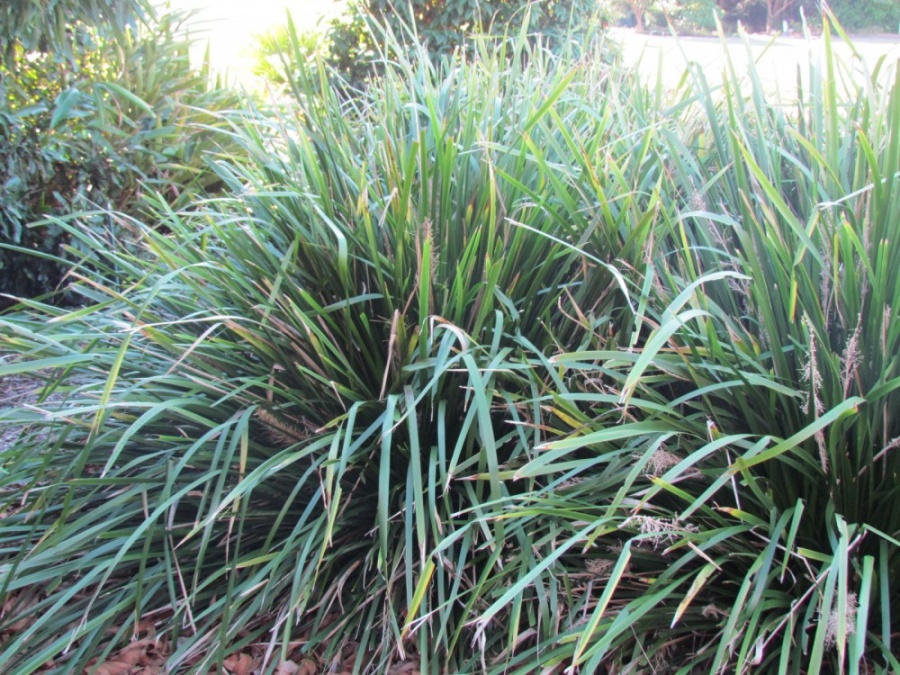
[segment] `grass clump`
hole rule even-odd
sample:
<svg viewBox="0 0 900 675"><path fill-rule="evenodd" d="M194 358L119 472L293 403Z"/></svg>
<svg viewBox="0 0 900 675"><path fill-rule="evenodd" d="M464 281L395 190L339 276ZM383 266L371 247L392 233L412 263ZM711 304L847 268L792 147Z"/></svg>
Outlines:
<svg viewBox="0 0 900 675"><path fill-rule="evenodd" d="M75 285L86 306L69 312L33 303L28 316L0 319L4 348L21 355L7 372L62 369L47 385L63 404L4 414L36 430L3 454L2 589L13 605L0 621L0 660L27 674L51 661L61 673L100 663L152 624L170 669L204 673L243 652L264 672L306 657L322 668L382 672L413 661L426 672L755 672L892 672L900 518L896 509L898 341L895 219L897 89L875 75L847 95L838 94L831 52L795 112L771 105L757 82L747 96L731 78L719 95L697 74L672 95L649 89L592 49L553 55L522 38L479 42L474 55L436 67L426 58L396 58L366 91L347 95L321 70L300 69L288 75L299 107L272 117L249 111L229 136L242 151L213 164L226 195L177 212L157 199L155 227L141 227L143 254L99 249L96 267ZM72 227L87 247L93 235Z"/></svg>
<svg viewBox="0 0 900 675"><path fill-rule="evenodd" d="M602 570L603 598L586 626L572 629L574 647L562 654L585 667L671 664L685 672L886 672L895 670L897 536L900 512L895 506L900 428L891 412L898 405L897 304L895 199L888 196L898 177L892 157L898 143L889 119L897 110L896 73L884 64L845 90L825 32L825 64L803 74L809 89L793 110L771 103L752 71L749 88L742 89L736 77L726 78L722 96L712 93L698 69L690 86L703 117L664 135L663 145L681 202L670 223L682 244L645 269L635 352L592 351L558 355L553 360L579 372L585 428L577 436L545 444L554 460L537 459L541 472L570 467L571 453L630 446L634 462L598 501L587 470L571 477L588 479L565 492L611 519L608 536L599 526L589 534L590 570ZM610 405L592 391L603 376L617 394L619 427L598 429L588 421ZM621 541L624 531L632 535L623 552L603 553L603 540Z"/></svg>
<svg viewBox="0 0 900 675"><path fill-rule="evenodd" d="M215 165L230 194L189 215L159 208L161 223L143 233L150 264L116 250L107 259L119 282L87 277L79 287L92 309L54 317L70 336L93 334L89 344L34 347L45 363L84 359L91 375L68 398L85 426L62 434L52 455L22 447L7 471L30 474L29 504L17 518L48 510L10 565L9 593L28 586L25 579L65 560L90 561L90 575L73 566L60 588L29 610L36 622L7 646L5 654L24 668L41 663L75 637L66 668L95 654L124 610L137 616L165 608L169 623L190 637L171 657L172 664L212 665L241 643L265 641L282 660L296 633L307 630L322 659L333 660L349 640L357 641L361 662L385 667L403 651L415 652L428 670L450 663L469 670L493 649L472 655L466 619L485 599L473 570L499 568L508 537L528 539L484 520L492 505L529 484L506 485L504 467L529 460L535 443L533 396L546 387L531 365L556 338L574 347L590 344L594 327L627 306L623 276L604 262L619 257L625 242L605 232L597 263L587 264L573 245L583 242L594 214L572 211L591 176L550 172L568 155L565 118L604 131L615 111L596 117L585 101L606 87L606 69L589 58L575 68L523 43L486 45L480 59L435 71L425 57L395 66L364 96L346 97L303 73L294 83L300 100L313 101L297 119L252 117L235 136L244 157ZM107 608L72 635L60 629L99 604ZM66 530L104 528L104 548ZM413 629L421 617L431 617L438 630ZM45 550L48 557L24 555L25 550Z"/></svg>

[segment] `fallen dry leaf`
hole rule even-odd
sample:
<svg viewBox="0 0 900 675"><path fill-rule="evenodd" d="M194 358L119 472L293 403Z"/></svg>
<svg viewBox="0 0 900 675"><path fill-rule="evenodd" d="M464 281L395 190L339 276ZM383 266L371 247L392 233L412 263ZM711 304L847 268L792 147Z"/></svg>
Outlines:
<svg viewBox="0 0 900 675"><path fill-rule="evenodd" d="M130 675L132 669L134 665L126 662L116 661L107 661L101 665L94 671L95 675Z"/></svg>
<svg viewBox="0 0 900 675"><path fill-rule="evenodd" d="M33 589L25 589L17 593L9 594L4 600L0 612L0 618L5 618L8 614L22 615L32 608L38 601L38 595ZM36 616L31 615L18 620L5 628L5 631L14 634L19 632L30 626L36 620Z"/></svg>
<svg viewBox="0 0 900 675"><path fill-rule="evenodd" d="M320 671L317 663L314 659L306 657L301 659L299 664L292 660L288 660L278 666L274 675L319 675Z"/></svg>
<svg viewBox="0 0 900 675"><path fill-rule="evenodd" d="M420 662L417 660L409 660L394 665L388 670L389 675L420 675Z"/></svg>
<svg viewBox="0 0 900 675"><path fill-rule="evenodd" d="M165 658L158 648L155 639L146 638L131 643L93 670L93 666L89 666L86 672L93 672L97 675L155 675L162 672Z"/></svg>
<svg viewBox="0 0 900 675"><path fill-rule="evenodd" d="M145 665L150 652L155 651L155 645L153 640L149 639L143 639L132 643L118 652L114 660L126 663L133 665Z"/></svg>
<svg viewBox="0 0 900 675"><path fill-rule="evenodd" d="M152 620L142 619L136 624L134 631L134 636L142 638L154 638L156 635L156 628Z"/></svg>
<svg viewBox="0 0 900 675"><path fill-rule="evenodd" d="M300 672L300 667L294 661L288 660L279 664L274 672L274 675L295 675Z"/></svg>
<svg viewBox="0 0 900 675"><path fill-rule="evenodd" d="M252 675L253 664L253 660L251 656L244 653L230 655L224 660L223 665L231 675Z"/></svg>

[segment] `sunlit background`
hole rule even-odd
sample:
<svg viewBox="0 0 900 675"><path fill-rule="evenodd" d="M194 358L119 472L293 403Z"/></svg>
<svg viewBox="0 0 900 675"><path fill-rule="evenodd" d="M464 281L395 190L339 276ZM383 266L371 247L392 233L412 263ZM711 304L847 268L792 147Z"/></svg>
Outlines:
<svg viewBox="0 0 900 675"><path fill-rule="evenodd" d="M198 65L208 44L213 67L217 72L225 74L230 82L257 88L261 81L253 76L253 48L259 36L286 23L289 11L299 31L311 30L343 12L348 0L158 0L160 6L168 4L175 9L192 11L190 24L193 37L199 38L191 55ZM611 38L619 44L626 61L636 64L653 81L659 74L665 82L678 82L688 60L697 62L713 80L718 80L722 71L722 41L715 37L684 37L677 43L665 35L641 35L631 31L613 30ZM814 41L810 44L798 36L774 39L765 35L751 35L746 43L735 37L728 38L730 58L739 72L747 68L749 59L756 61L759 74L769 89L777 89L791 97L795 92L798 65L805 71L810 59L820 58L821 52ZM853 49L839 43L835 48L845 59L856 53L858 67L871 68L881 56L900 57L900 40L897 35L858 36Z"/></svg>
<svg viewBox="0 0 900 675"><path fill-rule="evenodd" d="M255 37L285 23L289 11L298 29L305 30L314 28L318 23L341 13L345 0L168 0L168 4L174 9L191 11L193 15L190 23L193 33L202 39L195 50L195 58L201 58L204 46L208 43L212 62L217 71L228 73L231 78L245 81L249 76L252 63L251 52Z"/></svg>

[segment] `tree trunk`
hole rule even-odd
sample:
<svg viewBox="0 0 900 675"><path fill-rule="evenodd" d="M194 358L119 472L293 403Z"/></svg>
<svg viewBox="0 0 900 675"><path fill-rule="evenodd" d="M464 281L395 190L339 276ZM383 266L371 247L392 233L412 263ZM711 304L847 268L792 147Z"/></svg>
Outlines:
<svg viewBox="0 0 900 675"><path fill-rule="evenodd" d="M640 33L645 33L645 27L642 3L637 3L634 5L632 5L632 9L635 19L635 30Z"/></svg>
<svg viewBox="0 0 900 675"><path fill-rule="evenodd" d="M767 0L767 9L766 24L769 31L778 30L787 10L796 3L796 0Z"/></svg>

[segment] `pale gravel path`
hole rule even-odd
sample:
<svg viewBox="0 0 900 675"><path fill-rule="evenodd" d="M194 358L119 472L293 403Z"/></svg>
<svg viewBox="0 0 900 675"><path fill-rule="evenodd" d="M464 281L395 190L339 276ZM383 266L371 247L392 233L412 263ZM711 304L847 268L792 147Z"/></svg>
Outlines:
<svg viewBox="0 0 900 675"><path fill-rule="evenodd" d="M0 411L21 406L36 401L38 394L44 383L34 378L20 375L7 375L0 378ZM12 445L19 436L22 430L22 426L6 423L0 420L0 452L4 451ZM4 363L2 357L0 357L0 363Z"/></svg>
<svg viewBox="0 0 900 675"><path fill-rule="evenodd" d="M13 409L36 403L44 386L46 381L33 376L18 374L0 376L0 413ZM0 418L0 452L4 451L13 445L27 425L11 423ZM14 358L12 354L0 351L0 365L8 364ZM44 403L46 404L60 401L59 395L51 395Z"/></svg>
<svg viewBox="0 0 900 675"><path fill-rule="evenodd" d="M689 61L697 63L711 83L721 83L727 53L740 76L746 75L751 59L756 61L759 74L768 91L784 99L795 98L798 70L805 80L810 62L818 62L824 56L824 44L822 38L782 37L773 38L765 35L749 35L746 42L740 37L728 37L723 41L717 37L679 37L639 34L629 29L614 28L610 31L611 39L620 44L625 61L638 66L650 82L654 82L661 71L665 86L673 86L679 79ZM834 52L853 69L872 69L882 56L887 64L895 65L900 56L900 36L892 35L873 36L850 36L858 57L849 45L840 40L834 40Z"/></svg>

